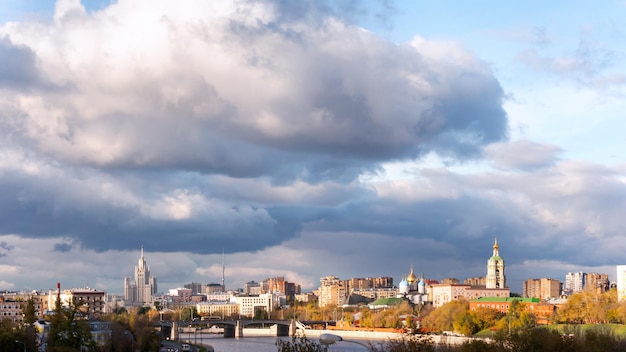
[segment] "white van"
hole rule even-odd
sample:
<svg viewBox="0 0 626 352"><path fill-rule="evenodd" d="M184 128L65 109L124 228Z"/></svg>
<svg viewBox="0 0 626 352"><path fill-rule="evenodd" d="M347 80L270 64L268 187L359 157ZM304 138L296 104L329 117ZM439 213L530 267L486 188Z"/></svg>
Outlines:
<svg viewBox="0 0 626 352"><path fill-rule="evenodd" d="M188 344L182 344L181 346L181 350L184 352L188 352L192 349L190 349L190 345Z"/></svg>

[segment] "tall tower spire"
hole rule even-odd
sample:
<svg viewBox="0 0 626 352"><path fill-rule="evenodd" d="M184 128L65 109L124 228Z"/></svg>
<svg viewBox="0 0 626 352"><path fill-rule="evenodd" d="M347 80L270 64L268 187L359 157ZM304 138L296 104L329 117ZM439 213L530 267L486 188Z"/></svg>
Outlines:
<svg viewBox="0 0 626 352"><path fill-rule="evenodd" d="M143 258L144 256L144 252L143 245L141 245L141 256L139 257Z"/></svg>
<svg viewBox="0 0 626 352"><path fill-rule="evenodd" d="M493 256L499 256L499 246L497 242L497 238L494 238L493 252Z"/></svg>

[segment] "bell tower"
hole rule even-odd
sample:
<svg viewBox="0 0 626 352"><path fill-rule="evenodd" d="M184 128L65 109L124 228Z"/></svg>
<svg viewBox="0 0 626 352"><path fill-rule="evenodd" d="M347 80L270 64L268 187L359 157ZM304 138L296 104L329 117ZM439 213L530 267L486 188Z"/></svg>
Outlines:
<svg viewBox="0 0 626 352"><path fill-rule="evenodd" d="M493 254L491 258L489 258L487 265L486 288L491 289L500 289L506 287L506 279L504 271L505 267L504 260L499 254L499 246L496 238L494 241L493 250Z"/></svg>

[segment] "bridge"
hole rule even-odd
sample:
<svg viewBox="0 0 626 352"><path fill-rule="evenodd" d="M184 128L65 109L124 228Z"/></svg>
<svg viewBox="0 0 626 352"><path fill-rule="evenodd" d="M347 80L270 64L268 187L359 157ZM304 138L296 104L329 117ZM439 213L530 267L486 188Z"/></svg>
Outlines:
<svg viewBox="0 0 626 352"><path fill-rule="evenodd" d="M295 336L299 330L302 334L308 326L325 324L326 325L336 325L335 321L305 321L303 322L295 320L263 320L241 319L213 319L209 320L179 321L162 321L155 325L161 328L161 336L167 336L172 340L178 340L179 334L183 328L188 327L196 328L202 326L216 325L224 328L223 336L226 338L236 338L243 337L243 328L258 325L265 325L276 326L276 336Z"/></svg>

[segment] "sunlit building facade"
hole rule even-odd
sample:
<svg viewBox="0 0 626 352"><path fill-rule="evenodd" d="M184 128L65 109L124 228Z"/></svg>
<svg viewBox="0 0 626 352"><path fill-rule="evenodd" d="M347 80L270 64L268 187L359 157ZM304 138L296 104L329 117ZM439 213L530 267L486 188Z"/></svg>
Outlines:
<svg viewBox="0 0 626 352"><path fill-rule="evenodd" d="M486 280L486 288L491 289L501 289L506 287L506 279L504 270L505 266L503 258L499 255L499 246L496 239L493 246L493 254L491 258L489 258L488 263Z"/></svg>
<svg viewBox="0 0 626 352"><path fill-rule="evenodd" d="M151 276L150 269L144 257L143 245L141 248L141 255L138 261L138 265L135 268L134 282L130 277L125 277L124 282L124 297L127 302L143 304L152 302L152 296L157 293L157 282L156 277Z"/></svg>
<svg viewBox="0 0 626 352"><path fill-rule="evenodd" d="M616 266L616 280L617 288L618 300L621 301L626 299L626 265L620 265Z"/></svg>

